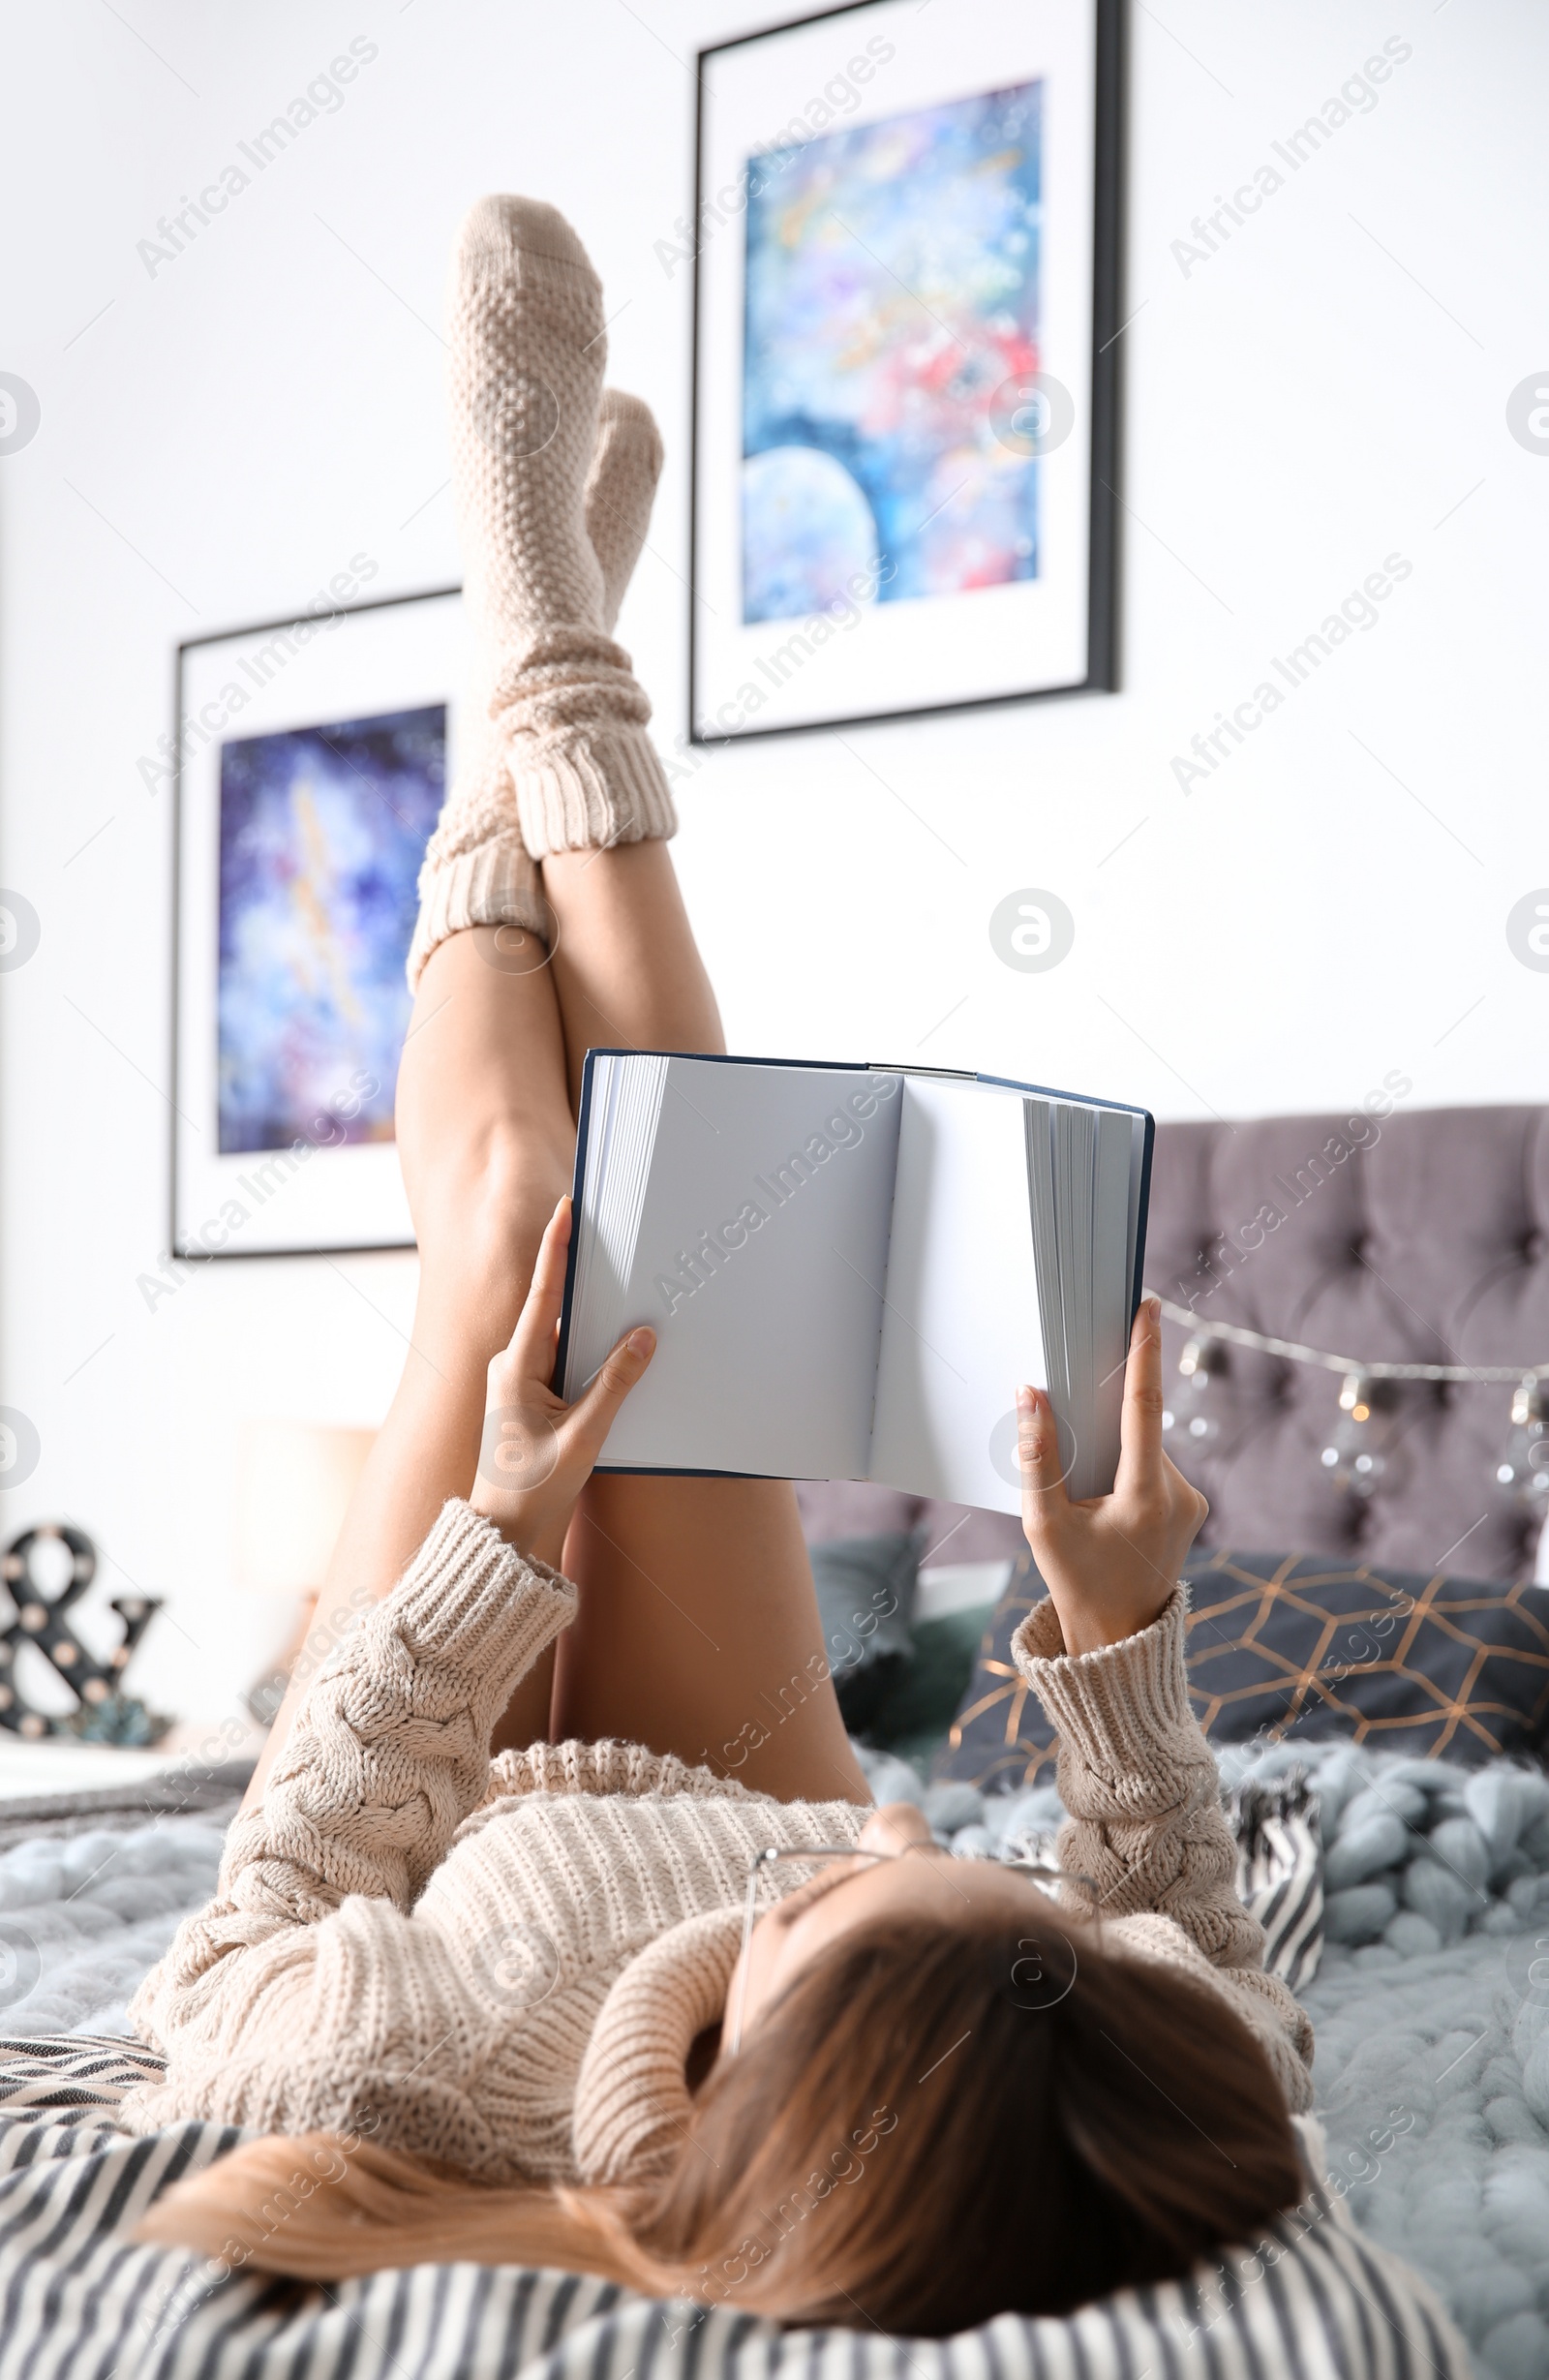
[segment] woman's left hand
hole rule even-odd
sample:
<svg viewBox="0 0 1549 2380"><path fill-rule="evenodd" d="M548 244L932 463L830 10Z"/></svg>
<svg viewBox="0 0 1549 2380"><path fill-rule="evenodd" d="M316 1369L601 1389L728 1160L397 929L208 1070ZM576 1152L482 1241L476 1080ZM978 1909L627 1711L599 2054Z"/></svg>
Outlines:
<svg viewBox="0 0 1549 2380"><path fill-rule="evenodd" d="M485 1419L471 1503L517 1550L560 1567L568 1520L624 1398L643 1374L655 1349L655 1333L642 1326L621 1339L578 1401L567 1407L552 1388L571 1223L571 1201L562 1198L540 1244L529 1295L508 1347L490 1362Z"/></svg>
<svg viewBox="0 0 1549 2380"><path fill-rule="evenodd" d="M1188 1550L1210 1510L1204 1497L1184 1479L1164 1450L1160 1305L1147 1296L1135 1318L1126 1370L1121 1420L1121 1451L1112 1494L1073 1503L1066 1493L1055 1416L1048 1392L1023 1387L1018 1392L1018 1458L1023 1480L1022 1515L1025 1538L1056 1608L1067 1653L1078 1655L1111 1645L1151 1625L1172 1594Z"/></svg>

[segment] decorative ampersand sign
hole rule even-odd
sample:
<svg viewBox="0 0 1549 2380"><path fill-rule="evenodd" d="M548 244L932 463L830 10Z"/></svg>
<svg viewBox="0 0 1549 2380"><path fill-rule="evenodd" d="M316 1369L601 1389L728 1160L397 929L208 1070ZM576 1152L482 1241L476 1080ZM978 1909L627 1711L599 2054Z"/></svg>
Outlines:
<svg viewBox="0 0 1549 2380"><path fill-rule="evenodd" d="M26 1738L64 1737L125 1745L149 1745L158 1741L169 1725L122 1691L122 1675L161 1601L140 1595L111 1599L111 1608L123 1621L123 1640L103 1662L75 1634L67 1615L89 1586L97 1570L96 1548L83 1531L62 1524L39 1524L16 1537L0 1559L0 1577L15 1612L8 1624L0 1619L0 1726ZM29 1708L15 1681L15 1653L22 1644L34 1645L76 1696L77 1708L66 1716ZM71 1574L62 1588L50 1597L37 1574L40 1549L61 1543L71 1555Z"/></svg>

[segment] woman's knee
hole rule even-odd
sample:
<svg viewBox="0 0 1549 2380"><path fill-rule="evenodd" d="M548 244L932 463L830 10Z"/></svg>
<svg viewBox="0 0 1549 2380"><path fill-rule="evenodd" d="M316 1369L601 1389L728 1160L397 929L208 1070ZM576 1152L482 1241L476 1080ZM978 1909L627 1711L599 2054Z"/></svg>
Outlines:
<svg viewBox="0 0 1549 2380"><path fill-rule="evenodd" d="M570 1188L571 1159L567 1149L536 1143L531 1134L488 1125L442 1150L411 1202L421 1253L443 1276L463 1280L471 1293L498 1296L510 1306L511 1327L527 1292L540 1238L560 1198Z"/></svg>

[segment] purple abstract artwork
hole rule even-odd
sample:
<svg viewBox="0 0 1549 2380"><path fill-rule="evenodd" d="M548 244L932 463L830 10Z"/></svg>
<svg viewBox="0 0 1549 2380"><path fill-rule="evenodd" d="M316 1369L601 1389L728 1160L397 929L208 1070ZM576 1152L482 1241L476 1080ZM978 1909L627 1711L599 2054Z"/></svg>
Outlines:
<svg viewBox="0 0 1549 2380"><path fill-rule="evenodd" d="M823 136L748 160L743 434L743 619L747 624L821 610L864 583L879 603L955 595L1039 576L1038 461L1023 439L1004 435L1005 392L1040 370L1041 82L1032 81Z"/></svg>
<svg viewBox="0 0 1549 2380"><path fill-rule="evenodd" d="M331 1140L390 1141L397 1069L410 1006L404 969L415 916L417 872L444 796L446 708L438 706L344 723L293 729L227 743L220 753L219 1146L223 1154L288 1146L327 1115Z"/></svg>

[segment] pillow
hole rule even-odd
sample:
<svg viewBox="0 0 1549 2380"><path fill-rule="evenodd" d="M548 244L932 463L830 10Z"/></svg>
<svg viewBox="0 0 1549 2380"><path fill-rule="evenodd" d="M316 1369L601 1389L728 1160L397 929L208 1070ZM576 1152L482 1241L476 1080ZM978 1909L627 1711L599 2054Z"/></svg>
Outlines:
<svg viewBox="0 0 1549 2380"><path fill-rule="evenodd" d="M1207 1735L1220 1742L1340 1737L1468 1766L1536 1749L1549 1712L1549 1598L1526 1581L1509 1585L1341 1564L1324 1558L1226 1551L1199 1552L1184 1571L1191 1590L1188 1653L1191 1700ZM1052 1772L1055 1741L1042 1707L1010 1660L1011 1637L1045 1589L1030 1556L1018 1564L987 1632L974 1675L933 1773L989 1789L1019 1787Z"/></svg>
<svg viewBox="0 0 1549 2380"><path fill-rule="evenodd" d="M991 1601L915 1622L911 1634L913 1659L895 1673L866 1728L866 1742L916 1764L924 1774L942 1746L971 1681L981 1642L997 1607Z"/></svg>
<svg viewBox="0 0 1549 2380"><path fill-rule="evenodd" d="M966 1782L985 1791L1009 1790L1030 1785L1042 1776L1052 1784L1056 1740L1039 1700L1011 1661L1011 1637L1046 1591L1029 1553L1018 1559L983 1637L969 1685L932 1769L933 1780Z"/></svg>
<svg viewBox="0 0 1549 2380"><path fill-rule="evenodd" d="M1258 1735L1318 1741L1336 1736L1474 1768L1499 1755L1535 1750L1549 1710L1549 1599L1529 1582L1504 1583L1336 1563L1326 1558L1223 1551L1198 1555L1190 1565L1189 1663L1192 1699L1207 1734L1237 1743Z"/></svg>
<svg viewBox="0 0 1549 2380"><path fill-rule="evenodd" d="M924 1529L838 1540L808 1548L827 1655L845 1725L853 1733L863 1732L914 1657L911 1633L920 1561L927 1538Z"/></svg>

